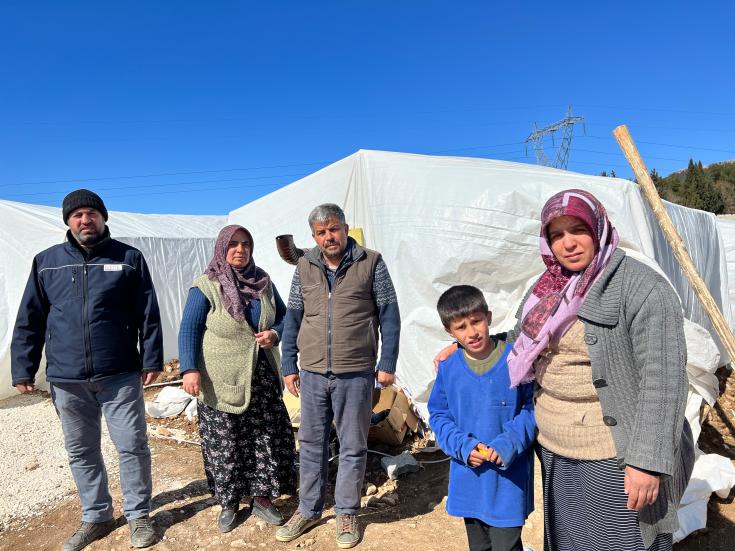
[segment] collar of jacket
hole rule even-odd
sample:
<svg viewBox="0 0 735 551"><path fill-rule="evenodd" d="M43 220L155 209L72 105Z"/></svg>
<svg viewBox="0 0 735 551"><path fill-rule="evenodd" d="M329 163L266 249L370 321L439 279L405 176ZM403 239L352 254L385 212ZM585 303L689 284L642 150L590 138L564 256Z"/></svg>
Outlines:
<svg viewBox="0 0 735 551"><path fill-rule="evenodd" d="M344 263L341 262L337 270L337 274L344 272L351 264L360 259L367 254L365 251L352 237L348 237L348 243L345 252ZM305 256L309 262L326 272L327 267L323 260L320 248L318 246L305 250Z"/></svg>
<svg viewBox="0 0 735 551"><path fill-rule="evenodd" d="M621 305L622 287L622 278L613 278L626 256L624 250L617 248L598 280L593 284L578 313L579 317L601 325L614 326L618 324Z"/></svg>
<svg viewBox="0 0 735 551"><path fill-rule="evenodd" d="M71 230L67 230L66 235L66 240L65 247L73 253L81 254L83 258L87 260L100 255L102 251L112 241L109 229L106 224L105 227L103 237L94 247L88 249L81 246L71 232Z"/></svg>

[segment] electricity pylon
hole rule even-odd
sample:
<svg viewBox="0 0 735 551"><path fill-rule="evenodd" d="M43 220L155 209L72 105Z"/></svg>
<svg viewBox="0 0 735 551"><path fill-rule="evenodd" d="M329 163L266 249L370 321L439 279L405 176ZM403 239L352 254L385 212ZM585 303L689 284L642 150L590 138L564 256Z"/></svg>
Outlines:
<svg viewBox="0 0 735 551"><path fill-rule="evenodd" d="M567 165L573 132L574 124L581 122L584 118L581 116L576 116L572 115L572 108L569 106L566 117L561 120L547 126L539 129L536 123L534 123L534 130L525 140L525 144L532 143L538 163L547 166L551 166L557 168L565 169ZM561 143L557 151L553 162L550 161L544 150L543 141L546 136L550 134L553 145L554 137L557 131L562 131Z"/></svg>

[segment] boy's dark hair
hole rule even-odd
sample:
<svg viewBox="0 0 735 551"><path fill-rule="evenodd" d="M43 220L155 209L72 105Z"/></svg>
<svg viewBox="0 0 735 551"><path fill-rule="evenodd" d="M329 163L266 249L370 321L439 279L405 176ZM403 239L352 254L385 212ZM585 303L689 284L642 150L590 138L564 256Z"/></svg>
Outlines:
<svg viewBox="0 0 735 551"><path fill-rule="evenodd" d="M437 310L443 324L446 329L450 329L450 324L454 319L465 317L473 313L479 312L485 314L489 313L489 308L485 299L481 291L476 287L469 285L457 285L449 288L441 295L437 303Z"/></svg>

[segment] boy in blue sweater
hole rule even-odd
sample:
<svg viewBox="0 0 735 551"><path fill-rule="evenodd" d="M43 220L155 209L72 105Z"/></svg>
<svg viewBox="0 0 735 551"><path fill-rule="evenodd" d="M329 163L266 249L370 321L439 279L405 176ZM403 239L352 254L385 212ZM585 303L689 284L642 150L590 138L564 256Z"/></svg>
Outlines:
<svg viewBox="0 0 735 551"><path fill-rule="evenodd" d="M481 291L473 286L452 286L440 296L437 307L444 329L457 340L461 347L440 364L428 405L431 426L439 445L451 458L447 511L451 515L464 518L470 550L522 551L521 529L533 507L533 454L532 449L536 428L533 409L533 383L511 388L506 359L512 345L506 344L503 338L489 336L491 313Z"/></svg>

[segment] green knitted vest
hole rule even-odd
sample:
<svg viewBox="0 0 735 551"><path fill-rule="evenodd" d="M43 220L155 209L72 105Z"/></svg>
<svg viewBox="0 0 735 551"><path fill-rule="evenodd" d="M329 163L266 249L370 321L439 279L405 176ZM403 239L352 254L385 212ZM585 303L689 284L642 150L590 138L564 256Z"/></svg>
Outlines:
<svg viewBox="0 0 735 551"><path fill-rule="evenodd" d="M195 281L192 286L200 289L207 298L210 304L198 367L201 375L201 393L200 398L206 405L223 412L239 414L247 410L250 401L252 376L259 349L252 329L246 321L237 321L227 312L222 303L219 282L211 280L204 274ZM272 284L261 299L261 312L258 326L260 331L270 328L274 324L276 308ZM271 367L275 370L278 380L282 384L280 376L280 355L277 347L264 351Z"/></svg>

